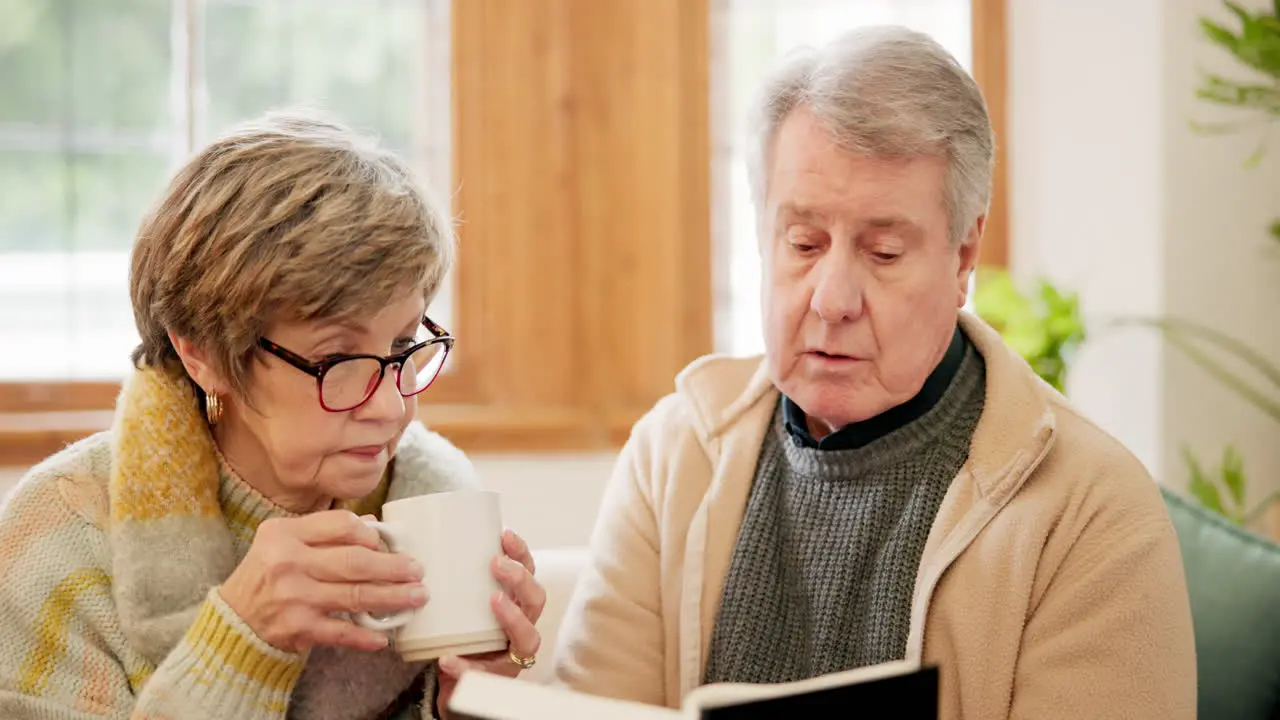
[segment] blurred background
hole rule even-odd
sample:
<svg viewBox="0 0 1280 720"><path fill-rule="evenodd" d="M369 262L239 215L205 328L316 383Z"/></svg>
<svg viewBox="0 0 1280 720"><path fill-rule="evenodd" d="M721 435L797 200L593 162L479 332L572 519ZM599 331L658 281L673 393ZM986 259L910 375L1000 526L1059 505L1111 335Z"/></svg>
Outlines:
<svg viewBox="0 0 1280 720"><path fill-rule="evenodd" d="M1240 18L1218 0L290 0L0 0L0 496L31 465L73 440L105 428L136 337L127 296L127 255L141 215L183 158L227 125L275 107L309 105L379 137L418 168L457 216L461 259L431 314L459 338L446 375L421 398L425 421L471 454L487 484L505 491L508 520L539 547L584 544L614 458L632 423L665 393L684 364L707 352L759 353L758 262L743 157L745 109L762 74L789 49L865 24L900 23L931 33L973 73L985 91L1000 144L998 180L972 308L998 327L1036 370L1135 452L1161 483L1256 533L1280 536L1280 319L1278 151L1267 152L1280 110L1280 40L1272 2L1247 2Z"/></svg>

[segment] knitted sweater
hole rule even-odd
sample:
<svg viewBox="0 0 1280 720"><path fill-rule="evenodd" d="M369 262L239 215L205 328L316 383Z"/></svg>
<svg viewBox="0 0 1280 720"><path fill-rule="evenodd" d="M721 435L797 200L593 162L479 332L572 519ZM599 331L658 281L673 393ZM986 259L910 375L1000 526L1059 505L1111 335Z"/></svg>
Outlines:
<svg viewBox="0 0 1280 720"><path fill-rule="evenodd" d="M970 441L983 409L984 371L980 355L960 345L963 360L939 401L922 416L862 447L835 451L806 447L786 429L781 402L763 443L755 477L728 573L709 649L705 682L785 682L904 658L910 626L912 592L925 543L943 498L968 456Z"/></svg>
<svg viewBox="0 0 1280 720"><path fill-rule="evenodd" d="M89 718L282 720L287 717L312 720L372 718L382 712L419 677L426 677L425 697L433 696L434 672L401 662L392 649L371 654L320 647L305 655L281 652L261 640L220 598L216 590L245 555L260 522L286 514L224 468L187 381L150 370L135 372L123 389L112 430L81 441L37 466L20 482L0 513L0 716L8 720L85 720ZM344 505L355 512L378 514L385 501L474 485L474 472L463 454L437 435L411 423L383 482L370 496Z"/></svg>

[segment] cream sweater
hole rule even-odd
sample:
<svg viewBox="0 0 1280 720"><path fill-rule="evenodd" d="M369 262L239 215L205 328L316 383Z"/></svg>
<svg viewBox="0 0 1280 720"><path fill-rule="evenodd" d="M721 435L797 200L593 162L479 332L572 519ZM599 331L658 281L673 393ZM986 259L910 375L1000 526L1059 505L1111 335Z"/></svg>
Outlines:
<svg viewBox="0 0 1280 720"><path fill-rule="evenodd" d="M1196 716L1195 652L1189 604L1179 547L1158 488L1138 461L1035 376L986 324L965 313L961 325L987 363L985 406L965 465L952 484L930 530L915 582L906 658L941 667L941 718L1116 718L1174 720ZM693 363L677 380L677 392L661 401L634 429L605 494L591 546L592 557L567 611L556 656L558 680L581 691L674 707L703 677L707 649L762 442L779 395L756 360L709 358Z"/></svg>

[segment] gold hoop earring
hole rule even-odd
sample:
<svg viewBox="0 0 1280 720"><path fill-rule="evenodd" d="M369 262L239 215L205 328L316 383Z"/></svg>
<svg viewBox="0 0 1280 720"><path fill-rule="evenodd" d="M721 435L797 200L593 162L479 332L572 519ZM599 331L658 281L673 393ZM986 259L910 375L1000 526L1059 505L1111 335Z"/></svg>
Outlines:
<svg viewBox="0 0 1280 720"><path fill-rule="evenodd" d="M210 426L216 426L223 416L224 408L220 396L214 393L207 393L205 401L205 411L206 417Z"/></svg>

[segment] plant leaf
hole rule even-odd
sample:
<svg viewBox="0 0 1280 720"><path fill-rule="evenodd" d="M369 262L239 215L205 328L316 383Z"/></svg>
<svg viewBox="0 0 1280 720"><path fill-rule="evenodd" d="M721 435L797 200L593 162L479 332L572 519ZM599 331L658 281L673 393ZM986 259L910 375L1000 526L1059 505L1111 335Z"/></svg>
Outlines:
<svg viewBox="0 0 1280 720"><path fill-rule="evenodd" d="M1270 23L1265 23L1261 20L1262 14L1255 16L1239 5L1228 0L1223 5L1234 14L1241 24L1240 34L1234 35L1221 26L1206 19L1201 19L1201 28L1207 38L1227 50L1243 63L1261 72L1275 77L1280 76L1280 35Z"/></svg>
<svg viewBox="0 0 1280 720"><path fill-rule="evenodd" d="M1252 349L1218 331L1187 321L1163 318L1130 318L1118 318L1113 324L1134 324L1143 325L1161 330L1167 341L1203 370L1245 400L1280 423L1280 401L1268 397L1266 393L1254 387L1250 383L1213 360L1186 337L1197 335L1252 366L1273 383L1280 385L1280 369Z"/></svg>
<svg viewBox="0 0 1280 720"><path fill-rule="evenodd" d="M1275 239L1280 240L1280 218L1272 221L1271 225L1269 227L1269 232L1271 236ZM1280 2L1280 0L1276 1Z"/></svg>
<svg viewBox="0 0 1280 720"><path fill-rule="evenodd" d="M1253 116L1244 120L1229 122L1204 122L1193 120L1188 121L1189 128L1194 132L1207 135L1221 135L1235 133L1250 129L1264 130L1266 123L1280 121L1280 115L1263 114L1259 116Z"/></svg>
<svg viewBox="0 0 1280 720"><path fill-rule="evenodd" d="M1222 515L1226 516L1218 487L1208 480L1195 457L1187 447L1183 446L1182 453L1190 474L1188 490L1200 503L1209 509Z"/></svg>
<svg viewBox="0 0 1280 720"><path fill-rule="evenodd" d="M1250 526L1265 514L1272 504L1280 502L1280 490L1274 492L1256 505L1250 510L1244 514L1242 524L1246 526Z"/></svg>
<svg viewBox="0 0 1280 720"><path fill-rule="evenodd" d="M1231 32L1222 26L1207 19L1201 18L1200 23L1202 31L1208 39L1217 44L1222 46L1230 51L1234 51L1237 44L1237 37Z"/></svg>
<svg viewBox="0 0 1280 720"><path fill-rule="evenodd" d="M1280 402L1268 398L1235 374L1225 369L1183 338L1175 334L1168 336L1168 340L1185 355L1213 377L1247 401L1280 423Z"/></svg>
<svg viewBox="0 0 1280 720"><path fill-rule="evenodd" d="M1243 30L1246 30L1253 21L1253 17L1250 12L1237 3L1230 0L1223 0L1223 5L1234 14L1241 22Z"/></svg>
<svg viewBox="0 0 1280 720"><path fill-rule="evenodd" d="M1203 324L1184 319L1167 318L1125 318L1120 320L1120 324L1139 324L1155 328L1170 337L1184 335L1198 338L1237 358L1251 367L1280 390L1280 366L1276 365L1260 352L1222 332ZM1280 226L1280 219L1275 223Z"/></svg>
<svg viewBox="0 0 1280 720"><path fill-rule="evenodd" d="M1083 324L1079 317L1079 303L1075 293L1064 293L1045 278L1037 278L1034 293L1025 293L1015 285L1010 274L1005 270L993 268L980 268L974 302L976 313L999 332L1005 343L1021 357L1041 378L1060 391L1064 390L1067 361L1083 334Z"/></svg>
<svg viewBox="0 0 1280 720"><path fill-rule="evenodd" d="M1251 155L1245 160L1244 164L1245 168L1250 169L1256 168L1261 162L1265 154L1266 147L1264 142L1260 141Z"/></svg>
<svg viewBox="0 0 1280 720"><path fill-rule="evenodd" d="M1202 84L1196 91L1196 96L1201 99L1237 107L1257 109L1274 114L1280 107L1280 90L1273 85L1253 83L1232 80L1216 74L1204 72L1202 76Z"/></svg>
<svg viewBox="0 0 1280 720"><path fill-rule="evenodd" d="M974 306L976 313L1002 334L1021 315L1025 315L1029 310L1029 301L1014 285L1011 275L1006 270L994 268L981 268L979 272L975 289Z"/></svg>
<svg viewBox="0 0 1280 720"><path fill-rule="evenodd" d="M1228 445L1224 452L1221 474L1225 486L1226 486L1235 505L1240 511L1244 511L1245 499L1245 478L1243 472L1243 461L1240 455L1233 446Z"/></svg>

